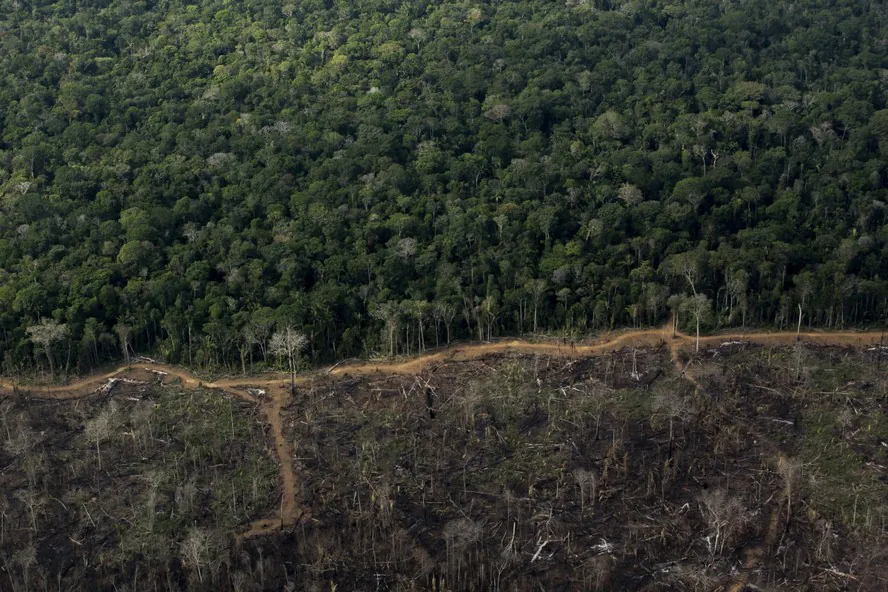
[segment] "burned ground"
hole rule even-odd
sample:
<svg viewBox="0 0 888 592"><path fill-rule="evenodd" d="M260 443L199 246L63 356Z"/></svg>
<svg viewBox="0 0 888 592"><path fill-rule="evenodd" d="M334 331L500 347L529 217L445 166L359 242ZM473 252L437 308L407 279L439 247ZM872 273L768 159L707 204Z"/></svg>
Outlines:
<svg viewBox="0 0 888 592"><path fill-rule="evenodd" d="M27 590L95 582L100 588L178 590L578 590L884 590L888 581L888 395L880 349L713 342L698 353L680 352L667 343L572 358L561 353L491 353L455 362L439 355L413 373L316 374L300 378L294 397L285 397L286 381L257 381L254 402L192 385L158 386L150 375L126 374L137 381L75 400L17 398L2 400L2 589ZM283 511L280 477L289 471L296 484L297 518L245 539L245 525ZM273 466L280 437L266 423L273 402L281 400L283 437L292 447L292 466Z"/></svg>
<svg viewBox="0 0 888 592"><path fill-rule="evenodd" d="M289 542L301 559L300 579L307 584L386 589L572 589L708 590L744 581L781 589L840 589L851 582L861 589L884 589L886 504L885 387L871 353L823 348L796 349L730 345L705 350L687 360L687 377L678 372L665 347L621 351L605 356L570 360L541 356L497 355L473 361L441 364L412 377L379 375L316 381L302 388L285 412L285 428L294 445L302 496L313 517L298 526Z"/></svg>
<svg viewBox="0 0 888 592"><path fill-rule="evenodd" d="M175 386L158 386L150 376L138 376L82 399L68 400L17 397L0 401L4 445L0 451L0 519L1 589L23 591L53 589L174 589L196 583L222 570L239 572L229 557L235 529L252 516L271 510L276 501L276 473L254 406L204 389L186 392Z"/></svg>

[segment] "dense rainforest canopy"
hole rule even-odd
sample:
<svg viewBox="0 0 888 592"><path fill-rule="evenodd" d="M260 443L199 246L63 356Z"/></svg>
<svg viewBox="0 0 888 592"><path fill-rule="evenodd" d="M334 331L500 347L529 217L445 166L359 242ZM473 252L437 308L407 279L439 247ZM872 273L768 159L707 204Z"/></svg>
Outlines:
<svg viewBox="0 0 888 592"><path fill-rule="evenodd" d="M412 0L195 0L0 0L0 358L7 373L36 363L79 372L131 351L156 352L169 360L207 366L266 359L274 327L293 326L306 333L314 358L409 351L445 340L535 331L573 332L665 321L673 308L684 324L699 320L706 326L796 324L823 326L879 323L888 311L888 90L888 7L870 0L592 0L450 1Z"/></svg>

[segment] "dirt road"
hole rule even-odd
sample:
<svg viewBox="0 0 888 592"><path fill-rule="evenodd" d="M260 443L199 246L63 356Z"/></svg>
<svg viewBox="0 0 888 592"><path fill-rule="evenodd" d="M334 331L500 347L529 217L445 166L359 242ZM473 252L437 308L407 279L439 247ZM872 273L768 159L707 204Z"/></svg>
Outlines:
<svg viewBox="0 0 888 592"><path fill-rule="evenodd" d="M281 504L279 515L255 521L246 527L243 536L248 537L266 535L291 526L307 516L297 502L296 479L291 446L284 436L281 411L290 399L289 378L284 376L244 377L205 382L181 368L142 358L105 374L95 375L63 385L27 385L0 380L0 396L9 394L14 390L41 398L73 399L90 395L102 389L110 380L139 373L149 373L167 383L177 378L184 387L216 389L249 402L259 405L270 427L274 448L280 464ZM628 331L604 336L595 343L579 344L540 342L517 340L463 344L401 362L381 363L365 362L335 366L320 373L332 376L352 376L378 373L410 375L418 373L437 363L477 359L489 354L514 352L569 357L577 357L602 354L626 347L654 346L668 343L675 367L690 381L699 386L680 361L679 353L682 348L695 347L695 337L680 333L672 334L671 322L661 328ZM798 335L803 343L843 346L861 346L881 343L882 332L809 332ZM759 344L791 344L797 341L796 333L751 332L714 335L699 338L701 346L737 341ZM304 385L317 374L311 373L297 377L296 385ZM247 388L260 389L265 394L253 395Z"/></svg>

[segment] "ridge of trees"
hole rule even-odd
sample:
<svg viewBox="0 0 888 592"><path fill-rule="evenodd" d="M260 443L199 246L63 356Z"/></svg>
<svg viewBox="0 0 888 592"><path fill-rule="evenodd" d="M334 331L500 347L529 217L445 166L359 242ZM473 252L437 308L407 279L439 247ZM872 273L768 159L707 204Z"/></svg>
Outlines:
<svg viewBox="0 0 888 592"><path fill-rule="evenodd" d="M675 311L689 328L754 324L834 327L883 321L888 303L888 169L888 53L885 3L843 0L685 2L589 0L472 3L382 0L354 2L246 0L235 10L224 1L93 1L8 3L0 13L0 351L6 373L37 364L82 371L135 351L156 351L173 363L239 367L267 358L273 332L293 325L305 333L310 358L334 358L374 351L406 353L455 339L546 330L570 332L661 322Z"/></svg>

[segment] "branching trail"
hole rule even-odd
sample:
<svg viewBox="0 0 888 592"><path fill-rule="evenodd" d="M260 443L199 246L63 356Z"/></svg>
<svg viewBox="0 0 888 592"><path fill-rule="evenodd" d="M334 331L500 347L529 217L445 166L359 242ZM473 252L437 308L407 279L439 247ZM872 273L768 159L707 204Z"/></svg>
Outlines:
<svg viewBox="0 0 888 592"><path fill-rule="evenodd" d="M63 385L25 385L6 380L0 382L0 397L16 391L43 398L74 399L91 395L99 391L112 380L138 372L145 372L160 376L163 382L177 378L186 389L203 388L218 390L259 406L269 424L275 452L280 465L281 503L278 515L255 521L246 527L243 537L263 536L293 526L308 516L307 511L299 507L292 447L283 434L282 410L290 400L289 378L281 376L245 377L206 382L181 368L144 359L140 359L107 373L91 376ZM366 362L335 366L321 373L330 376L353 376L379 373L388 374L412 375L438 363L474 360L490 354L511 353L528 353L567 357L591 356L618 350L625 347L652 346L668 343L672 360L679 372L699 389L699 385L682 364L679 354L681 349L694 346L696 338L682 333L673 334L671 322L661 328L628 331L613 335L607 335L596 343L579 345L564 343L531 342L520 340L463 344L401 362L383 363ZM816 332L798 335L803 342L826 345L859 346L881 343L881 332ZM797 341L796 332L774 333L754 332L713 335L699 338L701 346L733 341L761 344L791 344ZM746 572L752 569L770 543L766 540L761 549L748 551ZM316 374L297 376L296 385L306 385ZM767 540L779 522L774 515Z"/></svg>

